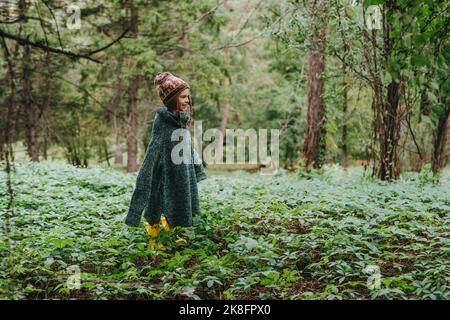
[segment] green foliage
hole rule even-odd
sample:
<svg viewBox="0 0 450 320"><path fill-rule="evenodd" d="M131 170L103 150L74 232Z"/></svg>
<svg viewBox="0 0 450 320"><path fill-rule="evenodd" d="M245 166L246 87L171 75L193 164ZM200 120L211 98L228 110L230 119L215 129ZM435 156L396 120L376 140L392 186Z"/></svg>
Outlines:
<svg viewBox="0 0 450 320"><path fill-rule="evenodd" d="M17 173L13 175L14 215L9 221L9 235L2 226L0 242L0 297L4 299L30 298L129 299L168 299L179 298L202 299L268 299L448 299L448 227L450 210L450 173L443 172L443 185L427 183L417 174L403 175L398 182L388 183L365 179L359 169L353 168L346 174L338 167L324 167L323 175L310 176L308 180L284 174L269 177L241 172L222 174L210 174L210 178L199 184L203 212L194 217L195 227L162 232L159 241L166 249L154 249L148 246L144 228L128 228L123 222L136 176L98 169L77 169L59 162L44 162L39 164L16 164ZM75 265L80 267L80 289L68 288L69 267ZM372 273L367 271L372 264L380 269L380 286L370 289L367 284ZM6 206L6 188L0 188L0 209ZM177 236L187 239L186 245L176 245ZM4 185L6 176L2 170L0 177L0 185Z"/></svg>

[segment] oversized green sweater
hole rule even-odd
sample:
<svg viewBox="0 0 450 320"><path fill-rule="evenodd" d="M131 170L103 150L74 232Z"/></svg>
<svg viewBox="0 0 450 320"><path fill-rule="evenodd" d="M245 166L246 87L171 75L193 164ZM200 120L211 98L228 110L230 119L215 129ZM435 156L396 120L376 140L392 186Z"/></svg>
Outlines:
<svg viewBox="0 0 450 320"><path fill-rule="evenodd" d="M165 106L157 108L152 130L152 138L148 146L146 154L137 177L136 184L131 200L125 223L130 226L139 226L142 213L144 209L144 217L148 223L153 224L157 223L163 213L170 227L181 226L192 226L192 214L200 211L197 183L207 178L202 164L196 151L192 146L192 139L187 124L189 117L188 113L183 112L178 115L171 113ZM172 161L172 150L186 159L180 163ZM182 132L182 138L173 141L172 133ZM189 154L184 154L182 150L189 150ZM176 129L185 129L175 132ZM187 160L190 155L191 161Z"/></svg>

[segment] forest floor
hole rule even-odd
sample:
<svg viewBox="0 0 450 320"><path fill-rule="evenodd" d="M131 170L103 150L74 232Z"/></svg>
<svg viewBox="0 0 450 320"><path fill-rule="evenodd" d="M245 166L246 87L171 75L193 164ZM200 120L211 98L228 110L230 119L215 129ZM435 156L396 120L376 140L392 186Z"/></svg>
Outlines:
<svg viewBox="0 0 450 320"><path fill-rule="evenodd" d="M159 240L166 248L155 249L148 246L144 228L129 228L123 223L137 175L99 168L79 169L54 160L38 164L16 163L16 173L12 178L14 193L13 212L5 212L8 197L5 186L6 172L0 172L0 212L2 216L0 236L0 299L329 299L450 299L449 270L450 171L444 171L441 184L432 184L426 174L406 173L397 182L387 183L365 177L358 168L351 169L347 175L337 166L327 167L322 175L279 174L272 176L244 172L220 173L207 171L208 179L199 183L202 213L194 217L194 227L162 232ZM187 243L177 246L175 242L178 235L187 239Z"/></svg>

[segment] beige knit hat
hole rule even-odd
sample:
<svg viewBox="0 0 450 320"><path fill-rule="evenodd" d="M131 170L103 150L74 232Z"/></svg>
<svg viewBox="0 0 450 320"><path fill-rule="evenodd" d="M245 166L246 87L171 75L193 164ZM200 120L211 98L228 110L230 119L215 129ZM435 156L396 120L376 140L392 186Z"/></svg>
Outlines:
<svg viewBox="0 0 450 320"><path fill-rule="evenodd" d="M169 72L161 72L156 75L154 80L154 84L156 88L161 99L165 105L169 100L185 89L189 88L189 84L185 81L175 76Z"/></svg>

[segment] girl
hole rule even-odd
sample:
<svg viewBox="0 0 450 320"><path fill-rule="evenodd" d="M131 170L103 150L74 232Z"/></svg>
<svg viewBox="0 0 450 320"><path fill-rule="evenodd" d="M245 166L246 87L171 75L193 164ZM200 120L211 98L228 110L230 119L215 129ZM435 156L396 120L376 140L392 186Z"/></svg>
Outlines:
<svg viewBox="0 0 450 320"><path fill-rule="evenodd" d="M193 108L188 83L168 72L157 73L154 81L158 94L165 105L157 108L152 130L152 138L147 149L145 157L136 180L136 185L125 221L128 226L139 226L142 211L144 210L144 217L147 222L146 228L153 240L149 241L152 244L158 235L160 228L161 215L164 214L163 225L166 230L178 226L187 227L192 225L192 213L200 212L197 182L207 178L202 164L195 149L193 148L189 131L193 118ZM184 147L181 151L189 150L189 154L183 154L183 159L189 156L191 161L175 161L180 152L175 152L179 146L180 141L174 141L173 134L176 129L184 129L176 132L183 132L182 141Z"/></svg>

